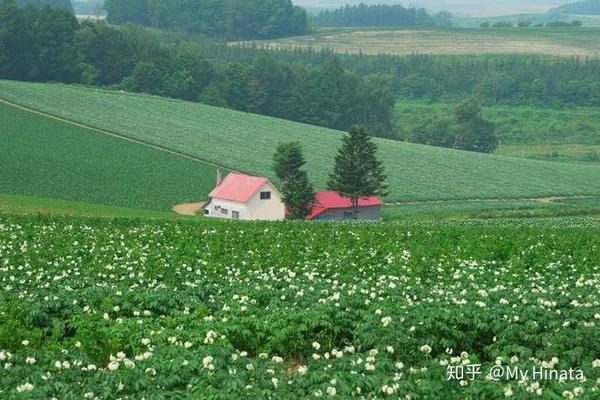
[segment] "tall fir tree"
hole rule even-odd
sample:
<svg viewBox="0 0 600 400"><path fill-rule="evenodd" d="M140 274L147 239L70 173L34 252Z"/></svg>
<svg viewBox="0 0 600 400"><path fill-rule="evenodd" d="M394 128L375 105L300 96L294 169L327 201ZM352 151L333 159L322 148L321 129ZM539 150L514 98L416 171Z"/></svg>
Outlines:
<svg viewBox="0 0 600 400"><path fill-rule="evenodd" d="M314 192L312 184L309 181L306 171L302 170L298 170L293 173L288 175L282 186L282 199L288 210L288 219L297 220L305 219L310 213L310 206L314 201Z"/></svg>
<svg viewBox="0 0 600 400"><path fill-rule="evenodd" d="M305 163L300 143L296 142L289 142L287 143L281 143L277 148L273 158L274 163L273 168L282 185L282 199L288 211L288 219L305 219L310 213L310 206L314 200L314 191L307 174L302 168Z"/></svg>
<svg viewBox="0 0 600 400"><path fill-rule="evenodd" d="M334 168L328 183L329 189L339 192L343 196L351 199L353 218L356 219L358 215L358 207L359 199L374 196L383 196L387 194L386 177L382 163L377 157L377 147L370 137L366 128L362 127L353 127L343 139L342 146L336 156Z"/></svg>

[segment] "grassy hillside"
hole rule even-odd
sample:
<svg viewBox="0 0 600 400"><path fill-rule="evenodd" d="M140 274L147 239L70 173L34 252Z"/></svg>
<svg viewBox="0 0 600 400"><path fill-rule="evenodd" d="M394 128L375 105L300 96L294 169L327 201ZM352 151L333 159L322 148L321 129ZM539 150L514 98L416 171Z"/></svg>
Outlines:
<svg viewBox="0 0 600 400"><path fill-rule="evenodd" d="M153 211L149 210L132 208L119 207L90 203L39 197L14 195L0 194L0 213L23 215L58 216L110 217L129 218L176 219L184 219L189 217L176 214L172 212Z"/></svg>
<svg viewBox="0 0 600 400"><path fill-rule="evenodd" d="M214 184L215 168L142 145L110 137L94 131L47 118L0 103L0 138L2 145L0 152L0 192L6 194L40 196L126 207L168 211L173 204L202 198L210 186Z"/></svg>
<svg viewBox="0 0 600 400"><path fill-rule="evenodd" d="M166 147L242 171L271 176L271 155L280 141L300 140L304 146L310 175L318 188L324 188L341 136L340 132L282 120L174 100L62 85L38 84L0 81L0 97L40 110L93 126ZM435 200L481 198L515 198L566 195L600 194L600 168L594 166L572 165L525 160L435 148L387 140L377 140L389 176L390 200ZM187 183L182 190L190 197L203 191L205 196L212 185L203 186L198 172L194 185ZM136 191L138 198L145 193L156 193L157 197L174 197L168 189L158 191L154 186ZM172 178L174 174L166 174L160 162L152 159L161 176ZM90 143L87 151L94 153L94 145ZM207 169L208 178L212 183L212 171ZM158 200L148 199L156 207ZM65 155L74 153L65 149ZM123 166L120 170L131 171Z"/></svg>
<svg viewBox="0 0 600 400"><path fill-rule="evenodd" d="M430 29L354 28L328 29L309 35L265 41L255 41L256 45L274 48L300 48L329 49L341 53L377 55L381 54L408 55L416 53L427 54L499 54L514 53L550 55L566 57L576 56L587 57L600 57L600 28L587 28L512 28L490 29L467 28Z"/></svg>

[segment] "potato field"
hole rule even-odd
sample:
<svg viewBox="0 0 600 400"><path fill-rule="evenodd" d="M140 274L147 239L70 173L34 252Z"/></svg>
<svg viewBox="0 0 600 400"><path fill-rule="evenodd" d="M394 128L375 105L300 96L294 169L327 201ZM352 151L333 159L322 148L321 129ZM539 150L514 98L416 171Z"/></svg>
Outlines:
<svg viewBox="0 0 600 400"><path fill-rule="evenodd" d="M232 223L207 221L143 220L0 215L0 399L157 399L200 398L209 399L274 398L531 399L599 399L600 392L600 223L591 219L499 221L461 223L381 224ZM578 371L565 379L499 379L487 374L492 369L507 368ZM455 380L448 372L469 365L479 365L483 374Z"/></svg>

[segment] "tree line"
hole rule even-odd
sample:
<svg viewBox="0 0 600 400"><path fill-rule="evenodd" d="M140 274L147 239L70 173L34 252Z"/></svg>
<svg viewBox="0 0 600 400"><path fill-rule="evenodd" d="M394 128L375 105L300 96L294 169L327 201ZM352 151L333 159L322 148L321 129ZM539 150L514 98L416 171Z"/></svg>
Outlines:
<svg viewBox="0 0 600 400"><path fill-rule="evenodd" d="M361 4L357 5L347 5L334 10L325 10L313 17L312 21L315 26L350 27L374 27L378 26L399 27L436 26L447 27L452 26L452 15L448 12L444 11L434 14L430 14L425 8L406 8L401 5L389 5L385 4L371 5Z"/></svg>
<svg viewBox="0 0 600 400"><path fill-rule="evenodd" d="M318 66L287 65L264 54L249 62L224 61L206 58L200 46L187 42L163 44L157 35L140 26L130 25L117 29L100 22L85 21L80 24L70 12L56 8L20 8L11 0L3 0L0 4L0 59L0 79L48 82L48 81L107 86L130 91L147 93L193 101L343 130L357 124L365 125L376 135L384 136L392 133L394 98L392 91L392 79L384 74L368 74L363 76L347 71L336 56Z"/></svg>
<svg viewBox="0 0 600 400"><path fill-rule="evenodd" d="M117 24L134 23L157 28L174 29L230 39L261 39L295 35L304 33L307 29L307 14L302 8L294 6L290 0L187 0L171 1L149 0L104 0L108 23Z"/></svg>
<svg viewBox="0 0 600 400"><path fill-rule="evenodd" d="M21 7L32 6L40 8L40 7L49 6L63 8L72 12L73 12L73 8L71 0L16 0L16 4Z"/></svg>
<svg viewBox="0 0 600 400"><path fill-rule="evenodd" d="M388 187L387 180L382 162L378 158L378 148L369 136L368 129L360 126L355 126L350 128L348 132L342 139L342 143L335 157L334 167L329 177L327 185L329 190L336 191L342 196L351 199L353 220L358 218L359 199L374 196L386 196ZM286 142L278 145L273 158L273 169L281 183L282 200L286 207L288 219L299 220L304 219L309 216L314 202L314 189L303 166L305 165L301 144L297 142Z"/></svg>
<svg viewBox="0 0 600 400"><path fill-rule="evenodd" d="M344 69L360 76L372 74L383 74L391 77L394 96L406 99L415 99L433 102L448 100L459 101L474 95L485 105L509 105L516 106L527 105L557 108L572 106L600 106L600 60L593 58L569 58L534 55L433 55L418 54L406 56L376 55L372 56L337 54ZM333 53L329 50L299 49L265 49L254 46L224 46L217 43L206 43L203 50L208 57L231 61L247 61L255 59L265 52L280 62L318 67L331 58Z"/></svg>

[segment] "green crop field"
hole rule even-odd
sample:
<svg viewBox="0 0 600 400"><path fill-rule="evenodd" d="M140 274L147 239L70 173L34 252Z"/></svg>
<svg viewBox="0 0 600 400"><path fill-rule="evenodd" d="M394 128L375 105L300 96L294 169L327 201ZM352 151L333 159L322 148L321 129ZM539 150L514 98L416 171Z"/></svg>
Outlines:
<svg viewBox="0 0 600 400"><path fill-rule="evenodd" d="M461 28L438 29L418 28L395 29L391 28L339 28L337 29L326 29L309 35L273 40L233 43L232 46L253 44L260 47L279 48L298 48L329 49L340 53L376 55L383 54L395 55L426 54L509 54L513 53L530 54L539 54L566 57L576 56L587 57L600 57L600 28L517 28L495 29Z"/></svg>
<svg viewBox="0 0 600 400"><path fill-rule="evenodd" d="M341 136L340 132L278 119L254 115L192 103L147 96L73 86L0 81L0 97L28 107L122 135L164 147L243 172L272 176L271 155L280 141L298 140L303 143L310 176L319 188L324 188ZM600 168L596 166L561 164L465 152L377 139L381 155L389 176L390 190L389 200L449 200L483 198L524 198L551 196L600 195ZM196 180L193 184L186 183L189 197L197 198L196 193L206 196L212 187L212 173L207 173L211 178L207 181ZM156 186L144 192L158 198L171 195ZM96 199L79 199L103 203Z"/></svg>
<svg viewBox="0 0 600 400"><path fill-rule="evenodd" d="M173 219L190 218L173 212L159 211L154 211L145 209L108 206L107 205L73 201L50 198L16 195L0 194L0 213L7 213L19 215L65 216L107 217L111 218L115 217L124 218L146 218Z"/></svg>
<svg viewBox="0 0 600 400"><path fill-rule="evenodd" d="M498 221L462 224L372 224L240 223L205 221L126 220L16 216L0 215L0 399L180 399L187 398L234 399L381 398L440 399L598 399L600 388L600 257L600 221L586 220ZM535 378L534 371L574 371L564 380ZM514 369L531 374L523 384L507 375ZM458 378L460 364L481 373ZM494 379L486 379L494 367Z"/></svg>
<svg viewBox="0 0 600 400"><path fill-rule="evenodd" d="M139 144L131 143L96 132L21 110L5 104L0 104L0 138L2 145L0 149L0 193L6 194L48 197L126 207L167 211L175 204L204 198L208 187L215 184L215 168L205 164L186 159Z"/></svg>

